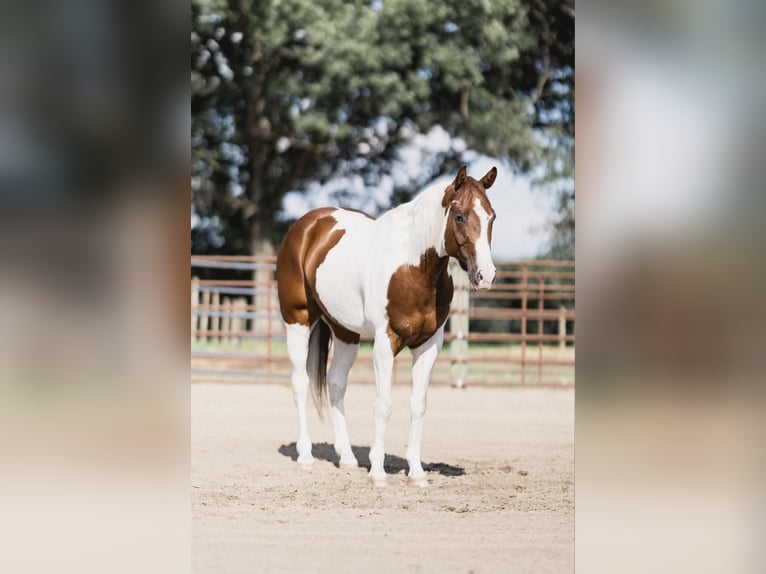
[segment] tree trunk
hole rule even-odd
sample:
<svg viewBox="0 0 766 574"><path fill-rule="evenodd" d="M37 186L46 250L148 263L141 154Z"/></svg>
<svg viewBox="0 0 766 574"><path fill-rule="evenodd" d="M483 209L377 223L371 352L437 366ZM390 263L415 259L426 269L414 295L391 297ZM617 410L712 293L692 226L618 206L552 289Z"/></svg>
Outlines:
<svg viewBox="0 0 766 574"><path fill-rule="evenodd" d="M251 254L255 256L272 256L276 254L276 250L271 238L271 234L273 215L268 214L257 213L253 221L251 228Z"/></svg>
<svg viewBox="0 0 766 574"><path fill-rule="evenodd" d="M270 194L266 184L266 168L268 157L268 150L272 144L272 125L265 114L266 100L262 91L265 84L266 68L261 61L261 46L256 42L254 53L254 62L258 70L257 75L259 81L253 85L254 90L250 95L251 102L248 111L248 124L247 129L250 152L250 197L254 210L251 228L251 253L255 256L273 256L276 252L271 235L274 217L278 208L278 203ZM272 322L268 314L273 307L271 286L274 279L273 269L257 266L253 274L255 289L253 300L255 307L255 314L251 324L252 330L260 334L266 334Z"/></svg>
<svg viewBox="0 0 766 574"><path fill-rule="evenodd" d="M260 154L254 153L252 159L251 184L251 197L255 210L251 226L251 254L258 257L269 257L277 254L272 240L272 230L275 211L272 207L272 203L267 196L263 184L263 167L266 160ZM253 273L255 288L253 302L255 306L255 314L251 322L251 330L255 333L263 335L270 335L269 330L272 320L268 315L271 309L275 308L273 289L274 273L270 267L262 267L258 265Z"/></svg>
<svg viewBox="0 0 766 574"><path fill-rule="evenodd" d="M275 308L273 291L274 271L270 268L257 266L253 273L253 278L255 282L255 291L253 301L255 307L255 317L251 323L252 331L259 334L268 334L268 327L272 322L267 315L270 309ZM270 237L271 225L271 218L267 219L267 215L259 212L256 215L252 225L251 247L253 255L261 257L275 255L276 251Z"/></svg>

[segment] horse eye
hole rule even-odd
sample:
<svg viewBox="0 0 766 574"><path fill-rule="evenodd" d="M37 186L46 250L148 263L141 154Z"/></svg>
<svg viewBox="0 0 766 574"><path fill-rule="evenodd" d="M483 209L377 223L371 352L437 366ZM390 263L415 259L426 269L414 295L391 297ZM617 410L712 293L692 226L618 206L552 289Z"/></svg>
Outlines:
<svg viewBox="0 0 766 574"><path fill-rule="evenodd" d="M455 213L455 218L454 218L457 223L463 223L464 221L463 215L459 213L457 213L456 215Z"/></svg>

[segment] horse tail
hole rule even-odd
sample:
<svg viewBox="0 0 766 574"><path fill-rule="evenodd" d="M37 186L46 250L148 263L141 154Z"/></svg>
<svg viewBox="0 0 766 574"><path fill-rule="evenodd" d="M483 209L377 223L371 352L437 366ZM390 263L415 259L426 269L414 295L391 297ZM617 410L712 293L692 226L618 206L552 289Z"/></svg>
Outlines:
<svg viewBox="0 0 766 574"><path fill-rule="evenodd" d="M323 418L324 411L328 402L327 377L327 366L331 334L330 328L326 322L320 319L311 330L307 360L307 369L311 385L313 399L320 418Z"/></svg>

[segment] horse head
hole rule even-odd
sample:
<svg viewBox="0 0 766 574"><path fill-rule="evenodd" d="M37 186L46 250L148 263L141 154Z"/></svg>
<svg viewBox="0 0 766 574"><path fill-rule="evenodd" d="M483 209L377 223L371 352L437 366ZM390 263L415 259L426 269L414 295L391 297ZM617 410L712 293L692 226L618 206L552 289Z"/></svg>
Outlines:
<svg viewBox="0 0 766 574"><path fill-rule="evenodd" d="M454 181L445 189L442 204L445 210L446 221L443 239L446 253L456 259L463 270L467 272L471 285L476 289L489 289L495 281L496 271L490 252L493 222L496 216L486 193L495 181L498 170L494 167L479 180L466 175L466 166L461 166Z"/></svg>

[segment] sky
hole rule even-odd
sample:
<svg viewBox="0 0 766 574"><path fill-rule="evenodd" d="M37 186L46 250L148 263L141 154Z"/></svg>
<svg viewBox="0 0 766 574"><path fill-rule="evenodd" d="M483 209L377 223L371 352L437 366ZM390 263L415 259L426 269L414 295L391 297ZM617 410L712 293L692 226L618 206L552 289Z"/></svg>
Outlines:
<svg viewBox="0 0 766 574"><path fill-rule="evenodd" d="M536 257L546 250L549 234L546 224L556 216L556 203L554 194L531 189L530 177L513 173L506 163L466 150L465 155L469 176L479 179L494 166L498 168L498 176L488 195L497 215L493 230L492 254L496 259L523 259ZM374 190L365 189L361 182L344 179L330 182L323 186L314 186L305 193L291 192L285 198L283 204L283 216L296 219L311 209L324 206L339 205L332 192L341 188L354 190L359 196L359 202L353 206L372 213L376 204L387 204L394 183L393 179L384 181ZM458 140L452 140L442 128L434 128L429 134L415 136L412 145L401 152L401 178L405 179L417 171L430 153L441 151L450 146L464 151L464 144ZM443 181L445 186L453 179L455 174L447 174L432 181L431 183Z"/></svg>
<svg viewBox="0 0 766 574"><path fill-rule="evenodd" d="M513 174L508 166L491 158L483 156L468 164L468 174L478 179L494 166L498 169L497 179L487 194L497 215L493 230L492 252L494 257L502 259L516 259L533 258L546 250L549 234L546 224L556 215L554 195L538 190L532 190L529 177ZM455 176L451 175L444 178L446 184Z"/></svg>

